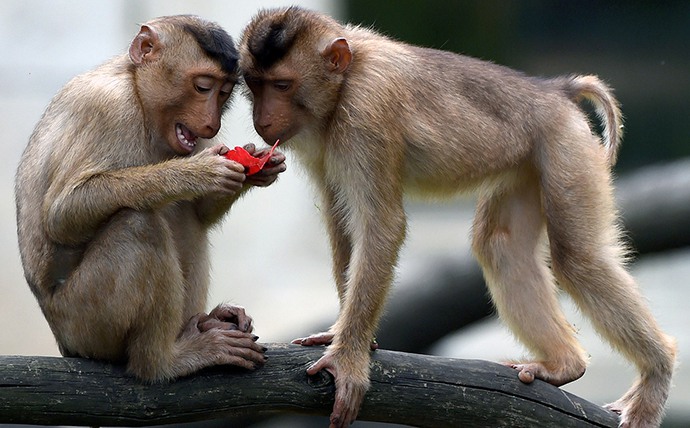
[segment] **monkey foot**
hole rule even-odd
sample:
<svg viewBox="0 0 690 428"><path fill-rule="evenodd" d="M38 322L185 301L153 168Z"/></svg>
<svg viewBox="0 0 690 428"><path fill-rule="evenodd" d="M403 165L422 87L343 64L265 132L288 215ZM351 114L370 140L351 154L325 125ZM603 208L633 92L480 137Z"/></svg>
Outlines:
<svg viewBox="0 0 690 428"><path fill-rule="evenodd" d="M622 415L624 406L624 405L620 400L613 403L610 403L603 406L605 408L610 411L619 415Z"/></svg>
<svg viewBox="0 0 690 428"><path fill-rule="evenodd" d="M658 426L658 423L647 421L643 418L639 418L634 415L629 415L627 409L631 405L625 399L621 399L616 402L604 405L604 408L617 414L620 415L619 428L642 427L649 427Z"/></svg>
<svg viewBox="0 0 690 428"><path fill-rule="evenodd" d="M207 331L211 329L234 330L238 330L249 333L253 332L252 318L246 314L244 308L223 303L214 308L208 315L204 314L199 318L198 327L201 332Z"/></svg>
<svg viewBox="0 0 690 428"><path fill-rule="evenodd" d="M613 403L607 404L603 407L608 410L620 415L619 428L644 427L656 427L660 426L663 416L668 381L655 379L646 379L641 382L636 384L622 397Z"/></svg>
<svg viewBox="0 0 690 428"><path fill-rule="evenodd" d="M521 382L529 384L533 382L535 378L540 379L556 386L561 386L578 379L585 373L585 366L577 367L565 364L558 365L539 362L519 363L507 362L503 364L518 371L518 377ZM553 366L558 368L549 368L549 366Z"/></svg>

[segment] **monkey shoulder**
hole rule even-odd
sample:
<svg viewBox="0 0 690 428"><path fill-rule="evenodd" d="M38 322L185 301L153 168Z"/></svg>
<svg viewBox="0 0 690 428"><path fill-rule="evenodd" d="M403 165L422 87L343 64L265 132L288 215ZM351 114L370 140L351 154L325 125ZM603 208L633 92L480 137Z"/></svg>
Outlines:
<svg viewBox="0 0 690 428"><path fill-rule="evenodd" d="M94 69L78 75L71 79L60 91L53 100L49 108L56 109L68 113L71 119L81 119L88 122L131 122L133 115L123 110L134 108L139 104L135 94L133 73L129 62L124 56L116 57ZM78 124L83 127L86 124Z"/></svg>

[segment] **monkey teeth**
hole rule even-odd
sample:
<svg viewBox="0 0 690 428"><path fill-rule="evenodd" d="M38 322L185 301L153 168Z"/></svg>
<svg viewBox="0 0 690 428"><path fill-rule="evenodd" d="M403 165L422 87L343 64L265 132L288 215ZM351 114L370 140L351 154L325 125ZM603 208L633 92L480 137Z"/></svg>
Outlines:
<svg viewBox="0 0 690 428"><path fill-rule="evenodd" d="M178 124L176 126L176 134L179 141L188 148L193 149L196 145L196 136L188 129L182 125Z"/></svg>

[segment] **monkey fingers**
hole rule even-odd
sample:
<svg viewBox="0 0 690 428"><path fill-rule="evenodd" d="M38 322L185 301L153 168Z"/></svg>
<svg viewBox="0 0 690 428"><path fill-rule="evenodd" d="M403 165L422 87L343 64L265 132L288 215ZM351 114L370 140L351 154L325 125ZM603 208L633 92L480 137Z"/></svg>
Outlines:
<svg viewBox="0 0 690 428"><path fill-rule="evenodd" d="M334 334L329 332L323 332L321 333L314 334L307 337L294 339L291 343L294 344L298 344L303 346L307 346L330 345L333 340ZM373 351L379 348L379 345L376 339L377 338L373 338L370 344L370 349Z"/></svg>
<svg viewBox="0 0 690 428"><path fill-rule="evenodd" d="M222 321L218 319L209 317L207 314L206 316L201 318L197 325L200 332L204 332L212 329L233 330L238 330L237 324L230 322Z"/></svg>
<svg viewBox="0 0 690 428"><path fill-rule="evenodd" d="M281 153L274 153L261 170L257 173L252 175L248 175L246 179L246 183L260 187L266 187L275 182L279 174L286 171L285 155Z"/></svg>
<svg viewBox="0 0 690 428"><path fill-rule="evenodd" d="M307 337L294 339L291 343L294 344L298 344L304 346L330 345L333 340L334 334L330 332L323 332L321 333L313 334Z"/></svg>
<svg viewBox="0 0 690 428"><path fill-rule="evenodd" d="M215 319L225 323L235 324L237 329L241 330L243 332L250 333L253 331L252 318L248 315L246 313L243 307L230 305L229 304L221 303L209 313L208 318Z"/></svg>
<svg viewBox="0 0 690 428"><path fill-rule="evenodd" d="M333 410L330 416L330 424L329 428L344 428L350 425L357 417L359 409L369 386L368 375L368 364L365 363L364 377L355 375L354 370L352 373L347 370L338 368L340 364L336 355L326 353L315 363L310 366L307 370L307 375L314 375L321 370L325 370L331 374L335 380L336 389L335 400Z"/></svg>
<svg viewBox="0 0 690 428"><path fill-rule="evenodd" d="M180 333L179 337L190 337L197 333L202 333L212 329L231 330L238 330L238 327L236 323L225 321L219 319L203 313L199 313L192 317L184 327Z"/></svg>
<svg viewBox="0 0 690 428"><path fill-rule="evenodd" d="M330 428L345 428L352 424L357 418L359 409L369 386L344 381L340 382L336 381L336 394L335 401L332 413L330 417Z"/></svg>
<svg viewBox="0 0 690 428"><path fill-rule="evenodd" d="M273 152L280 142L278 139L268 152L261 151L258 153L264 153L260 156L254 153L255 147L253 144L249 144L244 147L238 146L226 152L223 156L229 159L239 163L245 167L246 175L252 175L258 173L271 159Z"/></svg>
<svg viewBox="0 0 690 428"><path fill-rule="evenodd" d="M256 342L258 337L250 333L242 332L238 330L227 330L213 329L200 334L208 337L213 344L213 348L219 352L218 359L219 363L233 365L252 370L264 365L267 358L265 355L266 347Z"/></svg>

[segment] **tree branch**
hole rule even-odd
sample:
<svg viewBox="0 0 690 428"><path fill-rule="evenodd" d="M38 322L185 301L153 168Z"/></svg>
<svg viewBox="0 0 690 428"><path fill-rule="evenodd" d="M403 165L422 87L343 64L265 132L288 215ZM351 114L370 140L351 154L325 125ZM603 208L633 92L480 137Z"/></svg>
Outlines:
<svg viewBox="0 0 690 428"><path fill-rule="evenodd" d="M321 355L323 347L308 348L295 345L271 344L267 353L269 359L266 366L253 372L227 367L216 367L170 383L146 385L125 374L123 367L74 358L0 356L0 423L95 426L139 426L207 420L226 417L267 415L282 412L328 415L332 407L334 385L331 376L324 373L308 378L305 371L307 366ZM533 426L548 427L615 427L617 416L593 404L541 381L528 385L520 383L514 370L497 364L474 360L461 360L378 350L373 353L371 386L359 415L360 420L401 423L425 427Z"/></svg>

